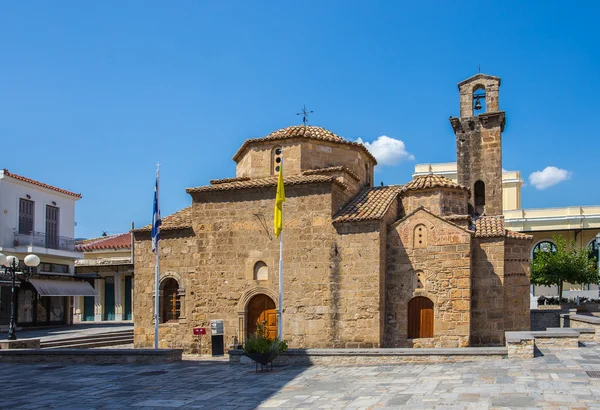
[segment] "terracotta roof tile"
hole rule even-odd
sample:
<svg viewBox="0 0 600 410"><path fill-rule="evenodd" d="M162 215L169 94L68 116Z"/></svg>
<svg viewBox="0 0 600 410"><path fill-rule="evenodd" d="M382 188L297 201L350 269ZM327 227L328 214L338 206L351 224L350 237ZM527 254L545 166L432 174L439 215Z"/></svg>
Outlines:
<svg viewBox="0 0 600 410"><path fill-rule="evenodd" d="M475 227L476 231L476 237L497 237L504 236L504 220L503 216L483 216L474 220Z"/></svg>
<svg viewBox="0 0 600 410"><path fill-rule="evenodd" d="M413 190L436 188L444 188L461 189L469 191L467 187L462 186L443 176L435 174L428 174L414 177L413 180L408 183L403 187L402 192Z"/></svg>
<svg viewBox="0 0 600 410"><path fill-rule="evenodd" d="M10 172L5 168L2 173L6 176L14 178L18 180L36 185L41 187L59 192L68 195L73 196L77 198L82 198L81 194L69 191L53 186L44 183L25 177Z"/></svg>
<svg viewBox="0 0 600 410"><path fill-rule="evenodd" d="M251 179L248 177L234 177L232 178L227 178L211 180L209 181L211 185L213 185L225 183L240 181L247 181Z"/></svg>
<svg viewBox="0 0 600 410"><path fill-rule="evenodd" d="M191 188L186 189L186 193L192 193L214 191L219 191L256 188L275 187L277 184L277 176L265 178L236 181L225 183L221 183L214 185ZM334 176L318 175L295 175L284 178L284 185L286 186L313 183L330 182L335 183L345 188L345 184L339 181Z"/></svg>
<svg viewBox="0 0 600 410"><path fill-rule="evenodd" d="M377 162L375 158L362 143L347 141L330 131L324 128L316 126L309 126L299 125L280 129L264 137L260 138L249 139L244 142L233 157L236 162L250 143L289 139L298 138L309 138L315 140L325 141L339 143L354 146L359 148L376 164Z"/></svg>
<svg viewBox="0 0 600 410"><path fill-rule="evenodd" d="M189 206L172 214L162 218L162 221L160 229L163 231L172 230L191 229L192 227L191 214L192 216L192 208L193 207ZM151 232L151 223L141 228L136 229L132 232Z"/></svg>
<svg viewBox="0 0 600 410"><path fill-rule="evenodd" d="M401 191L402 186L386 186L384 187L376 187L366 188L359 193L353 200L334 216L333 223L342 222L360 221L381 219L393 201Z"/></svg>
<svg viewBox="0 0 600 410"><path fill-rule="evenodd" d="M506 230L506 237L514 239L520 239L529 240L533 240L533 236L531 235L526 234L514 231L508 230Z"/></svg>
<svg viewBox="0 0 600 410"><path fill-rule="evenodd" d="M85 240L75 244L76 251L83 252L102 250L110 250L131 249L131 233L128 232L120 234Z"/></svg>
<svg viewBox="0 0 600 410"><path fill-rule="evenodd" d="M302 174L305 175L309 175L324 174L332 172L345 172L353 178L358 181L360 179L353 171L346 167L342 166L334 166L332 167L322 168L303 171Z"/></svg>
<svg viewBox="0 0 600 410"><path fill-rule="evenodd" d="M504 216L483 216L474 220L476 232L476 237L506 237L514 239L525 239L530 240L534 238L530 235L508 230L504 228Z"/></svg>

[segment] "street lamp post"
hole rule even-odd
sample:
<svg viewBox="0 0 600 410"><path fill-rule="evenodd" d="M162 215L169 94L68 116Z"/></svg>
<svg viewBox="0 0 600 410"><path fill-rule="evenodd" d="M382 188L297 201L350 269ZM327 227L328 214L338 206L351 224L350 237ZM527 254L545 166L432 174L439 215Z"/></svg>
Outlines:
<svg viewBox="0 0 600 410"><path fill-rule="evenodd" d="M12 293L11 304L11 313L8 337L8 340L17 340L16 331L16 294L15 289L17 277L27 279L32 276L34 272L32 268L37 267L40 263L40 258L36 255L32 254L28 255L24 258L24 263L28 268L24 271L19 271L19 259L15 256L6 256L0 252L0 266L4 269L0 271L0 278L9 279L11 280L11 289Z"/></svg>

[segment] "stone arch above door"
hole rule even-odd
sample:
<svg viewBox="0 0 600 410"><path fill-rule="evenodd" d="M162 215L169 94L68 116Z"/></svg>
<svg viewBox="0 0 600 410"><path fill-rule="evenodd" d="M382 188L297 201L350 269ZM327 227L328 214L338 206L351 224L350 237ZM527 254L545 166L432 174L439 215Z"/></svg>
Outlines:
<svg viewBox="0 0 600 410"><path fill-rule="evenodd" d="M238 302L238 342L242 343L246 340L247 312L248 304L253 297L261 294L269 297L275 304L277 320L279 320L279 300L275 292L265 287L254 287L249 289L243 293Z"/></svg>
<svg viewBox="0 0 600 410"><path fill-rule="evenodd" d="M244 292L238 303L238 314L241 313L243 314L246 310L249 301L255 296L259 294L264 294L270 297L274 302L277 308L279 306L279 302L278 297L273 291L267 288L263 287L254 287Z"/></svg>

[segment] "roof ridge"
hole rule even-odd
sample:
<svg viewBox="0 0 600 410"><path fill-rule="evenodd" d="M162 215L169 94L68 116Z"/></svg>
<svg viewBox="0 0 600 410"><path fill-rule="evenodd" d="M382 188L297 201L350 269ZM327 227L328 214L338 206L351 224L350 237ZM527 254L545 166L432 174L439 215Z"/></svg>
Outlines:
<svg viewBox="0 0 600 410"><path fill-rule="evenodd" d="M337 165L339 166L335 166L319 168L301 171L303 175L309 175L321 173L325 172L338 171L343 171L356 180L360 180L360 178L352 170L347 167L343 165Z"/></svg>
<svg viewBox="0 0 600 410"><path fill-rule="evenodd" d="M79 198L82 198L82 195L80 193L76 193L60 188L26 177L16 174L12 173L5 168L3 170L3 175L14 178L24 182L30 183L37 186L48 189L56 191L61 193Z"/></svg>
<svg viewBox="0 0 600 410"><path fill-rule="evenodd" d="M75 248L80 251L89 251L111 249L127 249L131 248L131 232L123 232L125 233L116 234L104 237L95 238L87 242L76 244ZM118 240L126 236L130 238L125 242L118 242ZM110 243L111 241L115 241L115 244Z"/></svg>
<svg viewBox="0 0 600 410"><path fill-rule="evenodd" d="M461 185L446 177L442 175L433 173L429 173L427 174L414 176L411 181L404 185L402 193L411 190L419 190L436 188L440 188L461 189L470 192L469 188Z"/></svg>
<svg viewBox="0 0 600 410"><path fill-rule="evenodd" d="M271 176L269 177L253 179L241 181L236 181L204 186L190 188L186 188L186 192L189 194L199 192L220 191L241 189L262 188L276 186L278 178L277 176ZM346 189L347 185L333 176L323 175L310 175L294 174L296 175L284 176L284 185L297 185L307 183L331 182L337 184Z"/></svg>

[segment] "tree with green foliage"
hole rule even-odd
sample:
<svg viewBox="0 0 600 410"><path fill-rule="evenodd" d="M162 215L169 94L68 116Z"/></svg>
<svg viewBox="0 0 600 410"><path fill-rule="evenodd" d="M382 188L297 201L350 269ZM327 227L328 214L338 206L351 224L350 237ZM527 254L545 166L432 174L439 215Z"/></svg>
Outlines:
<svg viewBox="0 0 600 410"><path fill-rule="evenodd" d="M531 283L537 285L554 285L558 286L559 294L559 299L562 298L563 284L565 282L573 284L587 284L600 282L600 275L596 267L596 262L595 258L590 258L589 250L585 249L578 249L573 240L567 248L567 242L562 236L553 236L555 248L538 249L534 254L531 263Z"/></svg>

